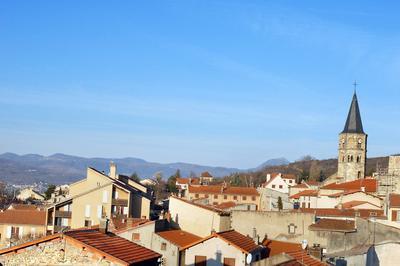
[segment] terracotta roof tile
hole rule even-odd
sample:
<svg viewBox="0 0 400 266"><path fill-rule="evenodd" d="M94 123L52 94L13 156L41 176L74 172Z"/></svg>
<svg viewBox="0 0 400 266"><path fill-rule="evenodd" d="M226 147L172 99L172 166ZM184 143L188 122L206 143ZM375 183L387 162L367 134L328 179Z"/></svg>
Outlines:
<svg viewBox="0 0 400 266"><path fill-rule="evenodd" d="M346 209L351 209L358 206L365 204L369 204L374 206L380 208L380 206L378 206L369 202L365 201L361 201L353 200L355 201L351 201L341 204L341 208Z"/></svg>
<svg viewBox="0 0 400 266"><path fill-rule="evenodd" d="M362 190L362 186L363 187L365 188L365 192L376 192L378 184L376 179L358 179L360 180L356 180L342 183L332 183L321 187L321 189L332 190Z"/></svg>
<svg viewBox="0 0 400 266"><path fill-rule="evenodd" d="M228 231L216 233L219 237L224 239L234 245L249 253L258 247L259 246L255 244L254 240L249 237L245 236L234 230L230 230Z"/></svg>
<svg viewBox="0 0 400 266"><path fill-rule="evenodd" d="M339 219L341 220L335 219L321 219L316 222L316 223L309 226L309 229L313 231L325 231L346 232L351 232L355 231L355 221L353 220L345 220Z"/></svg>
<svg viewBox="0 0 400 266"><path fill-rule="evenodd" d="M285 179L291 179L295 180L296 179L296 175L292 174L282 174L282 178Z"/></svg>
<svg viewBox="0 0 400 266"><path fill-rule="evenodd" d="M313 180L309 180L304 183L306 183L311 186L317 186L321 185L321 182L320 182Z"/></svg>
<svg viewBox="0 0 400 266"><path fill-rule="evenodd" d="M200 183L199 178L177 178L176 181L178 184L191 184L195 185Z"/></svg>
<svg viewBox="0 0 400 266"><path fill-rule="evenodd" d="M314 258L307 254L307 252L303 250L298 250L300 251L290 251L285 253L287 254L294 258L299 262L306 266L326 266L327 264L321 261Z"/></svg>
<svg viewBox="0 0 400 266"><path fill-rule="evenodd" d="M206 172L201 173L201 177L213 177L208 171L204 171Z"/></svg>
<svg viewBox="0 0 400 266"><path fill-rule="evenodd" d="M157 235L158 235L172 243L180 248L191 244L202 239L202 238L198 236L182 230L172 230L168 231L158 232Z"/></svg>
<svg viewBox="0 0 400 266"><path fill-rule="evenodd" d="M176 199L187 203L197 207L212 211L224 216L229 215L230 215L229 212L224 211L215 207L216 206L206 205L200 204L198 203L174 196L170 196L171 198L175 198Z"/></svg>
<svg viewBox="0 0 400 266"><path fill-rule="evenodd" d="M259 196L259 194L256 188L248 187L235 187L229 186L223 189L223 186L215 185L210 185L208 186L189 186L189 193L193 193L212 194L219 194L240 195L250 195Z"/></svg>
<svg viewBox="0 0 400 266"><path fill-rule="evenodd" d="M264 239L262 243L262 245L266 247L268 250L268 256L270 257L275 255L292 251L302 250L301 244L288 242L274 240Z"/></svg>
<svg viewBox="0 0 400 266"><path fill-rule="evenodd" d="M74 239L103 253L108 254L113 257L125 262L129 265L133 265L136 263L141 263L152 260L156 260L162 256L162 255L155 252L125 239L117 236L105 234L93 229L86 230L75 230L64 233L66 236Z"/></svg>
<svg viewBox="0 0 400 266"><path fill-rule="evenodd" d="M301 265L314 266L323 266L328 265L308 255L306 251L302 250L301 244L294 243L274 240L265 239L262 244L268 249L269 253L269 257L284 253L294 258ZM282 265L299 265L293 262L289 262Z"/></svg>
<svg viewBox="0 0 400 266"><path fill-rule="evenodd" d="M46 224L46 212L43 210L33 209L27 208L29 209L9 209L2 211L0 211L0 223L3 224L16 224L37 225L41 225L45 226Z"/></svg>
<svg viewBox="0 0 400 266"><path fill-rule="evenodd" d="M390 208L400 208L400 194L396 194L392 193L391 195L390 193L389 200Z"/></svg>
<svg viewBox="0 0 400 266"><path fill-rule="evenodd" d="M289 197L292 199L298 199L302 196L318 196L318 191L316 190L305 190L303 191L302 191L298 193L291 196Z"/></svg>
<svg viewBox="0 0 400 266"><path fill-rule="evenodd" d="M229 202L224 202L220 204L215 205L216 208L224 210L222 209L228 209L236 206L237 205L236 203L232 201L227 201Z"/></svg>

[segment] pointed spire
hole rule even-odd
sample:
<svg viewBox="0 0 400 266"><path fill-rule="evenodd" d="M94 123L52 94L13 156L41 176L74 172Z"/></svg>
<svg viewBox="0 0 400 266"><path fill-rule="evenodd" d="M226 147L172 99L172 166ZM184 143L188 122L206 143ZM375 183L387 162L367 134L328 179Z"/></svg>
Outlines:
<svg viewBox="0 0 400 266"><path fill-rule="evenodd" d="M363 130L362 122L356 93L355 91L353 97L352 101L348 115L344 129L341 133L358 133L365 134Z"/></svg>

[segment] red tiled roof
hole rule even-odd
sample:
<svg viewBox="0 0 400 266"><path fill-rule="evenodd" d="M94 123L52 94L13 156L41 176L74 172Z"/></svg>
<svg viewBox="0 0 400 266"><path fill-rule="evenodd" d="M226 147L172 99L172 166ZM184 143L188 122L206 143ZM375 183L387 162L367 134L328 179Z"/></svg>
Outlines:
<svg viewBox="0 0 400 266"><path fill-rule="evenodd" d="M325 231L346 232L351 232L355 231L355 221L353 220L345 220L339 219L341 220L335 219L321 219L316 222L316 223L309 226L309 229L313 231Z"/></svg>
<svg viewBox="0 0 400 266"><path fill-rule="evenodd" d="M206 172L201 173L201 177L213 177L208 171L204 171Z"/></svg>
<svg viewBox="0 0 400 266"><path fill-rule="evenodd" d="M289 197L293 199L298 199L302 196L318 196L318 191L316 190L306 190L302 191L298 193L291 196Z"/></svg>
<svg viewBox="0 0 400 266"><path fill-rule="evenodd" d="M229 202L224 202L220 204L214 205L216 208L221 209L228 209L236 206L236 203L232 201L227 201Z"/></svg>
<svg viewBox="0 0 400 266"><path fill-rule="evenodd" d="M250 195L259 196L259 194L256 188L248 187L237 187L227 186L227 187L223 189L223 185L221 186L217 185L199 186L191 186L189 185L188 193L211 194L219 194L240 195Z"/></svg>
<svg viewBox="0 0 400 266"><path fill-rule="evenodd" d="M307 254L307 252L303 250L300 250L296 251L290 251L285 253L287 254L294 258L299 262L306 266L324 266L328 265L323 262L314 258Z"/></svg>
<svg viewBox="0 0 400 266"><path fill-rule="evenodd" d="M309 180L304 183L306 183L311 186L317 186L321 185L321 183L317 181L313 180Z"/></svg>
<svg viewBox="0 0 400 266"><path fill-rule="evenodd" d="M264 239L262 243L262 245L266 247L268 250L268 256L270 257L275 255L292 251L302 250L301 244L288 242L274 240Z"/></svg>
<svg viewBox="0 0 400 266"><path fill-rule="evenodd" d="M181 198L174 196L170 196L170 197L187 203L197 207L205 209L211 211L215 212L223 216L230 215L229 212L224 211L220 209L210 205L205 205L197 203Z"/></svg>
<svg viewBox="0 0 400 266"><path fill-rule="evenodd" d="M46 224L46 213L44 210L32 209L29 208L25 209L9 209L2 211L0 211L0 223L3 224L16 224L37 225L41 225L45 226Z"/></svg>
<svg viewBox="0 0 400 266"><path fill-rule="evenodd" d="M362 186L363 187L365 188L365 192L376 192L377 190L378 184L376 179L358 179L360 180L356 180L342 183L332 183L321 187L321 189L332 190L345 190L343 191L350 190L362 190Z"/></svg>
<svg viewBox="0 0 400 266"><path fill-rule="evenodd" d="M397 194L393 193L389 195L389 200L390 208L400 208L400 194Z"/></svg>
<svg viewBox="0 0 400 266"><path fill-rule="evenodd" d="M365 201L358 201L355 200L351 201L341 204L341 208L346 209L351 209L360 205L365 204L369 204L374 206L380 208L380 206L378 206L369 202Z"/></svg>
<svg viewBox="0 0 400 266"><path fill-rule="evenodd" d="M357 210L351 209L336 209L330 208L322 209L306 208L302 208L297 210L293 210L293 212L313 213L314 214L319 217L347 217L354 218L352 217L371 218L369 217L385 218L383 210L375 210L361 209Z"/></svg>
<svg viewBox="0 0 400 266"><path fill-rule="evenodd" d="M285 179L294 179L295 180L296 179L296 175L292 174L282 174L282 178Z"/></svg>
<svg viewBox="0 0 400 266"><path fill-rule="evenodd" d="M111 222L115 229L115 231L127 230L128 229L136 227L140 225L145 224L150 222L151 221L147 219L137 218L127 218L127 219L112 217L111 220Z"/></svg>
<svg viewBox="0 0 400 266"><path fill-rule="evenodd" d="M199 183L199 178L176 178L176 182L179 184L199 184L200 182Z"/></svg>
<svg viewBox="0 0 400 266"><path fill-rule="evenodd" d="M255 244L254 240L249 237L245 236L234 230L230 230L228 231L216 233L219 237L225 240L235 246L243 250L248 253L252 251L258 247L259 246Z"/></svg>
<svg viewBox="0 0 400 266"><path fill-rule="evenodd" d="M134 265L137 263L144 263L147 261L155 261L162 256L162 255L155 252L125 239L117 236L113 236L99 232L99 231L91 229L86 230L74 230L63 233L68 237L78 241L102 253L107 254L113 257L130 265Z"/></svg>
<svg viewBox="0 0 400 266"><path fill-rule="evenodd" d="M326 264L308 255L306 251L302 250L301 244L286 242L282 241L265 239L262 244L269 250L268 258L279 254L284 253L294 258L297 262L301 263L300 265L304 265L309 266L325 266ZM299 265L295 263L291 262L282 265Z"/></svg>
<svg viewBox="0 0 400 266"><path fill-rule="evenodd" d="M203 238L198 236L182 230L172 230L168 231L158 232L157 235L158 235L172 243L180 248L191 244L198 241Z"/></svg>
<svg viewBox="0 0 400 266"><path fill-rule="evenodd" d="M192 247L200 243L202 243L212 238L217 237L240 250L245 253L249 253L255 249L259 247L251 238L243 235L234 230L230 230L228 231L216 233L213 233L209 236L201 239L189 245L182 247L181 250L184 250Z"/></svg>

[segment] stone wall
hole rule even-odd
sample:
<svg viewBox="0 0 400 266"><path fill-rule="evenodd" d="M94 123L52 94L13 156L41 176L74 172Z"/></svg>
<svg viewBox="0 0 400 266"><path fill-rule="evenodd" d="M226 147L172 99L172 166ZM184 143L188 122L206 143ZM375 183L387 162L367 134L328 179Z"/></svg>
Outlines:
<svg viewBox="0 0 400 266"><path fill-rule="evenodd" d="M0 262L3 265L17 266L26 265L103 265L105 266L112 265L109 261L103 260L92 253L77 248L69 244L65 244L63 240L59 239L52 241L43 243L36 246L32 246L22 250L17 253L11 253L0 257ZM64 254L64 249L67 252Z"/></svg>
<svg viewBox="0 0 400 266"><path fill-rule="evenodd" d="M280 240L300 243L304 239L308 240L309 245L319 244L323 247L327 245L327 240L325 235L317 234L314 232L309 230L308 228L315 220L315 214L279 211L265 212L260 211L256 212L242 211L232 211L231 218L231 228L243 234L253 237L254 231L261 241L266 236L270 239Z"/></svg>

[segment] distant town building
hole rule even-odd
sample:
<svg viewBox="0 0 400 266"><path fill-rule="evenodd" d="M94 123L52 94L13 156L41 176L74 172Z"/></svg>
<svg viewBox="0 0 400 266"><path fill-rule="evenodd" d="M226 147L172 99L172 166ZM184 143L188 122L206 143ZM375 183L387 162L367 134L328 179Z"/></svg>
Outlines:
<svg viewBox="0 0 400 266"><path fill-rule="evenodd" d="M260 196L256 188L248 187L234 187L224 184L220 185L213 185L199 186L189 185L187 193L185 197L186 199L190 200L207 199L211 205L217 205L221 204L225 202L234 202L237 204L245 204L254 205L258 210L260 203Z"/></svg>
<svg viewBox="0 0 400 266"><path fill-rule="evenodd" d="M275 173L271 173L273 174L267 174L266 178L266 182L261 186L267 188L286 194L289 193L289 187L297 185L296 184L296 179L295 175L287 174Z"/></svg>
<svg viewBox="0 0 400 266"><path fill-rule="evenodd" d="M31 187L27 187L19 191L19 192L16 197L18 200L25 201L29 199L31 200L42 201L46 198L42 195L42 194L35 190Z"/></svg>

